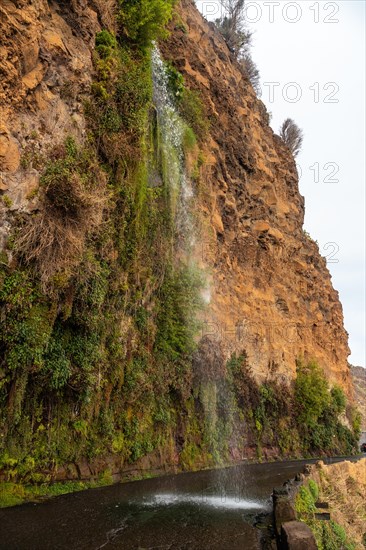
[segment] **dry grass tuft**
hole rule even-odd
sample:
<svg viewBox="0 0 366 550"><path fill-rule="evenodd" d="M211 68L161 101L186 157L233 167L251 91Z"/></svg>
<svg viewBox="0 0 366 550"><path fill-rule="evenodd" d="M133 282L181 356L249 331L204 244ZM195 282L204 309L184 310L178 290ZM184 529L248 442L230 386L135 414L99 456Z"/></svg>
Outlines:
<svg viewBox="0 0 366 550"><path fill-rule="evenodd" d="M71 173L63 172L59 175L55 175L43 190L41 198L41 207L40 212L33 216L20 232L16 242L16 248L19 255L26 264L35 264L44 291L49 291L55 276L64 273L72 274L74 269L80 262L87 238L101 225L106 204L106 183L104 174L95 165L93 181L86 182L77 171Z"/></svg>
<svg viewBox="0 0 366 550"><path fill-rule="evenodd" d="M364 549L363 542L363 538L366 532L366 459L362 459L354 463L348 461L327 465L322 464L317 473L313 476L320 488L321 495L321 499L329 503L332 519L343 527L350 538L356 542L356 548L360 550Z"/></svg>

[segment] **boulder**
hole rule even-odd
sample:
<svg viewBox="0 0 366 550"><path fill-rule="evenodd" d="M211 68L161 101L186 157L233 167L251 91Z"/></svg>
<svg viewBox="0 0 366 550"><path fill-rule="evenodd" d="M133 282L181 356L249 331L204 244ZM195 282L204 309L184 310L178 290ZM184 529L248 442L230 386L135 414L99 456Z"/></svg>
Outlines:
<svg viewBox="0 0 366 550"><path fill-rule="evenodd" d="M296 512L294 507L291 501L288 497L278 497L274 502L274 507L275 529L278 536L281 532L281 526L285 523L291 522L296 519Z"/></svg>
<svg viewBox="0 0 366 550"><path fill-rule="evenodd" d="M253 232L258 233L264 232L268 232L270 228L270 224L267 221L263 220L258 220L254 222L253 221L252 228Z"/></svg>
<svg viewBox="0 0 366 550"><path fill-rule="evenodd" d="M44 75L44 71L43 66L41 62L39 62L34 69L25 75L22 79L22 81L24 85L27 89L31 90L35 89L42 80Z"/></svg>
<svg viewBox="0 0 366 550"><path fill-rule="evenodd" d="M39 45L36 39L26 44L22 49L22 56L21 60L22 72L23 76L31 72L37 65L39 53Z"/></svg>
<svg viewBox="0 0 366 550"><path fill-rule="evenodd" d="M283 524L281 531L281 548L284 550L317 550L318 548L314 535L310 528L305 523L298 521L291 521Z"/></svg>
<svg viewBox="0 0 366 550"><path fill-rule="evenodd" d="M0 171L12 172L16 172L19 167L20 161L20 154L18 145L16 140L12 137L3 125L0 129ZM1 186L5 185L4 181Z"/></svg>

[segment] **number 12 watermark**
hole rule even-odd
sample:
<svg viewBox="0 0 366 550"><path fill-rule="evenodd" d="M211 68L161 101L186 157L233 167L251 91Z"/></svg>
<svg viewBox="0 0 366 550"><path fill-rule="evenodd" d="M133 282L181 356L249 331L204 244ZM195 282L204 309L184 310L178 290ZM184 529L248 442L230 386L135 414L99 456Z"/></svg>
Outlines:
<svg viewBox="0 0 366 550"><path fill-rule="evenodd" d="M243 10L245 21L252 24L264 19L271 23L281 20L291 24L296 23L302 20L305 13L311 13L313 22L331 24L339 23L338 15L340 11L339 3L335 2L317 2L311 3L307 1L303 2L290 2L282 3L274 1L266 1L262 2L258 1L249 1L244 4ZM207 19L212 19L218 16L222 16L225 11L220 0L203 0L201 3L201 11Z"/></svg>

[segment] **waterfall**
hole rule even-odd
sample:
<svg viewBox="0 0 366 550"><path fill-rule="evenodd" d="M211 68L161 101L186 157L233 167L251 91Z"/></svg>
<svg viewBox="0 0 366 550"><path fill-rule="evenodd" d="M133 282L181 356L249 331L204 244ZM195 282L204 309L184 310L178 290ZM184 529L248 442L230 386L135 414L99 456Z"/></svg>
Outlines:
<svg viewBox="0 0 366 550"><path fill-rule="evenodd" d="M191 213L192 205L192 200L194 196L192 185L190 179L186 173L184 159L184 136L187 126L180 116L177 109L175 99L169 88L169 80L165 65L157 46L155 44L152 53L153 103L156 111L156 138L158 146L158 154L160 158L160 169L163 178L163 182L168 188L175 232L180 250L188 254L195 241L195 231Z"/></svg>
<svg viewBox="0 0 366 550"><path fill-rule="evenodd" d="M202 251L199 246L199 232L196 228L192 214L194 197L194 191L191 180L185 169L185 158L184 139L188 126L180 116L177 107L177 102L169 86L169 76L164 62L155 44L152 54L153 103L155 110L155 124L154 153L158 158L158 167L154 159L155 177L151 178L155 182L160 172L160 185L167 187L174 227L174 234L176 246L175 256L188 264L190 268L196 269L202 262L200 255ZM218 413L217 409L219 390L215 381L207 379L200 382L200 397L203 406L205 419L205 433L211 449L213 458L219 464L221 459L216 451L217 443ZM211 291L208 277L204 276L204 286L201 290L201 297L203 304L208 305L211 300ZM193 319L187 319L187 323L191 323ZM202 268L201 274L206 275Z"/></svg>

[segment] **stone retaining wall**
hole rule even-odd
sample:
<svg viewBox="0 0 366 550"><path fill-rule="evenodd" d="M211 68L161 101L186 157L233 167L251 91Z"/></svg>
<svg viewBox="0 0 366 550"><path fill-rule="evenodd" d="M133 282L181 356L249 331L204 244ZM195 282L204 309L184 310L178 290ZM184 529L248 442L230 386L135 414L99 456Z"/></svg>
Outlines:
<svg viewBox="0 0 366 550"><path fill-rule="evenodd" d="M297 475L294 480L289 480L280 488L274 489L272 497L273 498L274 524L277 542L277 548L280 550L317 550L317 546L314 535L310 528L304 523L297 520L297 516L295 506L296 497L301 487L305 482L311 471L311 466L304 466L304 472Z"/></svg>

